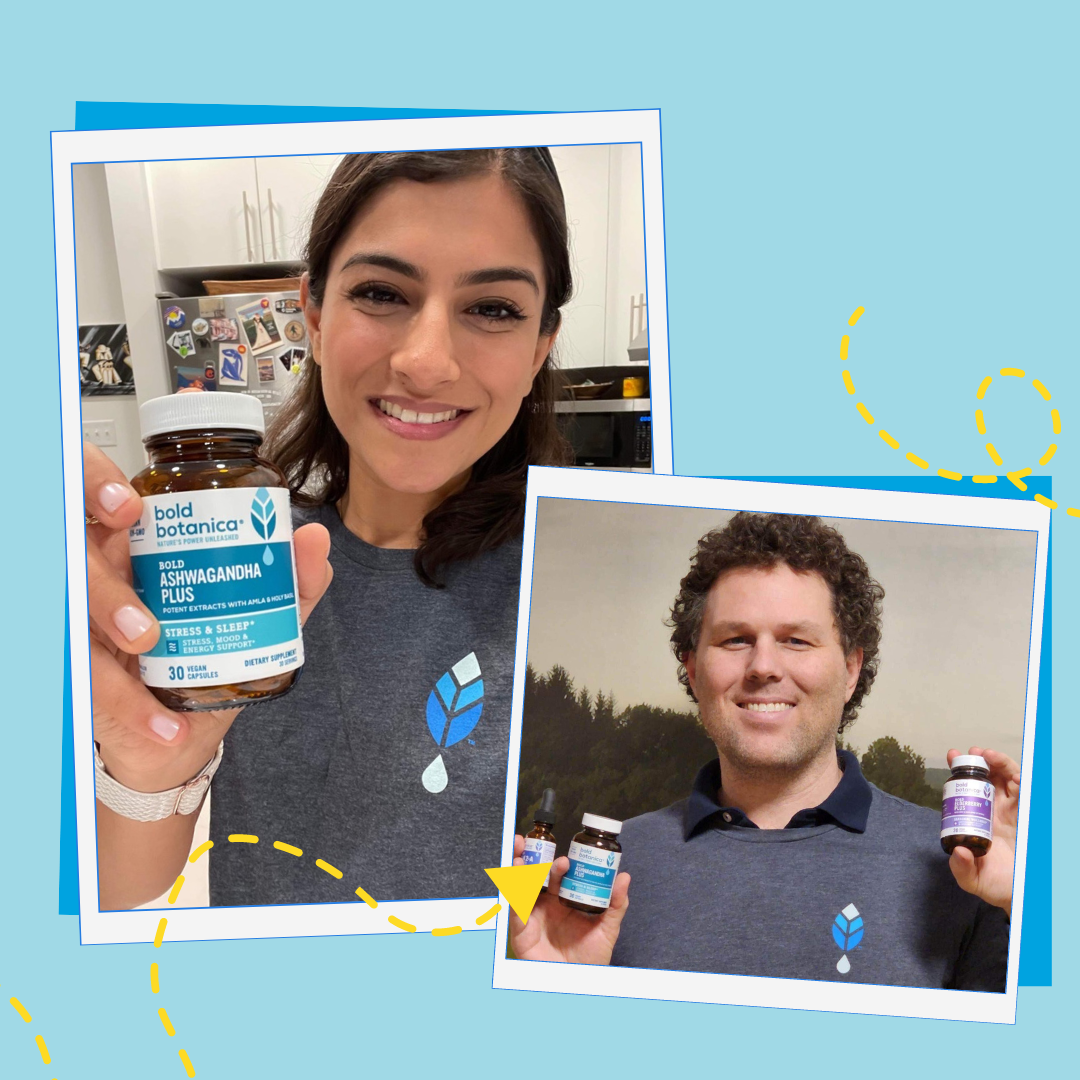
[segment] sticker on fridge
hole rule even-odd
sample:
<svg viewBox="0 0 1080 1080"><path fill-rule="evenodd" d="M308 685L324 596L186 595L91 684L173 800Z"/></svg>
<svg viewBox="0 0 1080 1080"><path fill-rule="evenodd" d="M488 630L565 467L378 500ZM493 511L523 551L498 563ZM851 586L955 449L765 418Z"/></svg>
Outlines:
<svg viewBox="0 0 1080 1080"><path fill-rule="evenodd" d="M219 380L222 386L241 386L246 387L248 383L247 366L247 358L243 351L243 346L235 347L223 345L219 345L219 363L218 370Z"/></svg>
<svg viewBox="0 0 1080 1080"><path fill-rule="evenodd" d="M220 317L216 317L209 320L211 340L215 342L235 342L239 340L239 332L235 319Z"/></svg>
<svg viewBox="0 0 1080 1080"><path fill-rule="evenodd" d="M253 355L281 344L281 337L270 308L270 301L265 298L236 308L236 314L243 328L244 333Z"/></svg>
<svg viewBox="0 0 1080 1080"><path fill-rule="evenodd" d="M273 356L264 354L256 359L257 363L258 377L261 383L276 381Z"/></svg>
<svg viewBox="0 0 1080 1080"><path fill-rule="evenodd" d="M195 346L192 333L186 330L174 332L167 340L167 344L184 359L193 355L195 351Z"/></svg>
<svg viewBox="0 0 1080 1080"><path fill-rule="evenodd" d="M179 367L175 368L177 390L192 388L209 391L217 390L214 370L210 364L203 367Z"/></svg>

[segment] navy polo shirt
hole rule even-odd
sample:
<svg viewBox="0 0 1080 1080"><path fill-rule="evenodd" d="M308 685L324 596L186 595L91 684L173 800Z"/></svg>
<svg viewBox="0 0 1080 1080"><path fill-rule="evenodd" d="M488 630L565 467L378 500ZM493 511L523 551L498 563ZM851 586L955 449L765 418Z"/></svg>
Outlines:
<svg viewBox="0 0 1080 1080"><path fill-rule="evenodd" d="M612 956L612 964L631 967L989 992L1005 990L1009 929L1004 913L958 888L939 840L940 814L883 792L864 778L853 754L839 751L842 779L819 806L798 811L784 829L758 829L740 809L719 804L720 770L715 760L699 772L690 796L666 808L624 822L621 867L631 874L628 906Z"/></svg>
<svg viewBox="0 0 1080 1080"><path fill-rule="evenodd" d="M839 750L837 756L843 775L831 794L817 807L800 810L787 822L786 829L808 828L832 822L846 829L861 833L865 831L872 799L871 787L862 774L857 758L849 751ZM716 798L721 786L719 759L714 759L698 772L686 807L684 823L684 837L687 841L701 828L759 827L741 810L732 806L722 806Z"/></svg>

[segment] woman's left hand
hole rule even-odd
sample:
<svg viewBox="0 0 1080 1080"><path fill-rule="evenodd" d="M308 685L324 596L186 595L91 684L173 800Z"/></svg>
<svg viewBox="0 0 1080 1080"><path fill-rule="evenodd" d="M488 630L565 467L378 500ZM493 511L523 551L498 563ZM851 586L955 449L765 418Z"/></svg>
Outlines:
<svg viewBox="0 0 1080 1080"><path fill-rule="evenodd" d="M993 820L993 840L989 851L979 859L966 847L956 847L950 857L950 869L961 888L1002 909L1011 917L1011 905L1016 841L1020 768L1011 758L997 751L972 746L967 753L980 756L986 760L995 789ZM951 748L946 756L951 769L953 759L961 752Z"/></svg>

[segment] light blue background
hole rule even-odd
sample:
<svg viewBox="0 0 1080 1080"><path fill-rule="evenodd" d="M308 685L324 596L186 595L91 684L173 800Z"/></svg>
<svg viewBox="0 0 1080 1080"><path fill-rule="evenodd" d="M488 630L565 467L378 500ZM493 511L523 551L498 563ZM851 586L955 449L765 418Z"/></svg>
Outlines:
<svg viewBox="0 0 1080 1080"><path fill-rule="evenodd" d="M1048 385L1064 418L1053 488L1063 505L1080 505L1077 345L1076 9L1070 5L773 5L748 8L623 4L482 8L447 5L309 7L265 4L243 9L97 7L70 25L58 10L38 7L10 22L4 218L7 490L4 745L0 798L5 822L0 897L0 1062L13 1077L184 1077L175 1050L186 1046L201 1078L494 1072L547 1077L566 1061L576 1023L611 1033L610 1075L681 1074L700 1069L817 1076L861 1068L896 1077L957 1065L1014 1073L1036 1049L1050 1064L1070 1047L1076 996L1075 859L1063 849L1055 865L1054 988L1022 987L1015 1028L784 1011L490 991L491 935L390 937L80 948L76 918L57 914L64 594L48 131L73 127L78 98L494 110L662 109L675 464L679 471L722 475L917 474L858 417L840 381L839 338L857 304L868 310L852 334L849 364L861 399L906 449L961 473L994 471L972 423L977 383L1003 366L1021 366ZM1048 407L1020 380L995 380L985 406L992 436L1010 468L1034 464L1050 440ZM1054 516L1054 653L1065 702L1077 647L1075 558L1080 521ZM1067 716L1056 724L1054 801L1061 844L1075 820L1069 781L1077 736ZM181 1035L167 1039L154 1012L164 1003ZM163 995L148 993L149 962L162 963ZM15 994L35 1017L27 1026L5 1002ZM45 1036L55 1064L42 1066L32 1036Z"/></svg>

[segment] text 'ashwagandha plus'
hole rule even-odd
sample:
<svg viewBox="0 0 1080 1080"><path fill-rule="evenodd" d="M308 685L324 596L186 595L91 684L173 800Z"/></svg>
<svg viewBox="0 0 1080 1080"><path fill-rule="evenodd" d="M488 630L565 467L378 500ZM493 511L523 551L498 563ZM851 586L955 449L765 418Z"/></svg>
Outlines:
<svg viewBox="0 0 1080 1080"><path fill-rule="evenodd" d="M143 502L143 514L128 534L134 590L162 626L156 647L140 656L140 676L158 699L177 711L221 709L276 697L291 688L303 663L289 496L282 472L256 454L265 428L260 401L240 393L206 392L174 395L149 401L140 406L140 421L150 464L131 481Z"/></svg>
<svg viewBox="0 0 1080 1080"><path fill-rule="evenodd" d="M563 905L591 914L601 914L610 906L611 894L621 858L621 847L617 838L622 828L622 821L585 813L582 818L582 829L571 842L568 853L570 865L560 884L559 899Z"/></svg>

